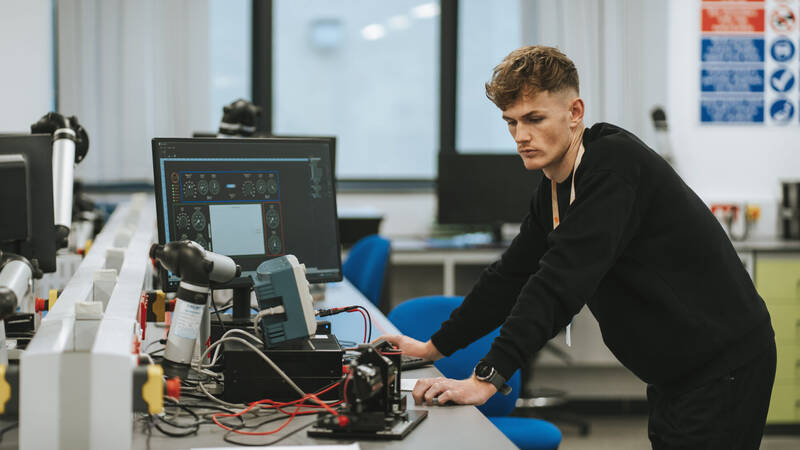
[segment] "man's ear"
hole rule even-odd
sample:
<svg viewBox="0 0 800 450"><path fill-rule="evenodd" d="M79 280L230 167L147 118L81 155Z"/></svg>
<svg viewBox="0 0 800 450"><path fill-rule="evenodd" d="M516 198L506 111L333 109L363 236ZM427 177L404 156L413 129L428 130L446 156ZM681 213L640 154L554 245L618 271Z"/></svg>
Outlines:
<svg viewBox="0 0 800 450"><path fill-rule="evenodd" d="M573 125L577 125L583 119L585 111L585 106L583 100L579 97L575 97L570 103L569 109L570 113L570 118Z"/></svg>

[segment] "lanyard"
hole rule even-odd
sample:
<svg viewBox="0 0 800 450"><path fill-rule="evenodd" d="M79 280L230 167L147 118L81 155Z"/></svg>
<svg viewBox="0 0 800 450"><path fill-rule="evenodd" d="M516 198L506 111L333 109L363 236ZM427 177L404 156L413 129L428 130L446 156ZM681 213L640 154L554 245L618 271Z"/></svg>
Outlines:
<svg viewBox="0 0 800 450"><path fill-rule="evenodd" d="M553 218L553 229L555 230L560 223L559 211L557 197L557 184L555 180L551 180L551 194ZM575 192L575 174L585 152L584 146L581 144L578 151L572 173L570 197L569 204L571 205L575 200L576 193ZM566 344L571 347L571 326L572 322L566 326Z"/></svg>
<svg viewBox="0 0 800 450"><path fill-rule="evenodd" d="M556 229L560 223L559 208L557 198L557 184L555 180L551 180L551 194L553 218L553 229ZM578 151L572 173L570 197L569 204L571 205L575 199L575 174L585 152L584 146L581 144Z"/></svg>

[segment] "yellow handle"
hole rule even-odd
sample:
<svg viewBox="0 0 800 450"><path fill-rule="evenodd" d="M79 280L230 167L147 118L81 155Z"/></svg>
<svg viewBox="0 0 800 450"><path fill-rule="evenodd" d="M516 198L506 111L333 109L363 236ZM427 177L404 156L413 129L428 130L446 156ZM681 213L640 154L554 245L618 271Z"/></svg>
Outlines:
<svg viewBox="0 0 800 450"><path fill-rule="evenodd" d="M152 364L148 366L148 379L142 386L142 397L148 406L148 410L150 414L156 414L162 412L164 406L163 383L163 368L159 365Z"/></svg>
<svg viewBox="0 0 800 450"><path fill-rule="evenodd" d="M10 384L6 381L6 372L7 366L3 365L0 365L0 414L5 414L5 407L7 403L11 397L11 388Z"/></svg>

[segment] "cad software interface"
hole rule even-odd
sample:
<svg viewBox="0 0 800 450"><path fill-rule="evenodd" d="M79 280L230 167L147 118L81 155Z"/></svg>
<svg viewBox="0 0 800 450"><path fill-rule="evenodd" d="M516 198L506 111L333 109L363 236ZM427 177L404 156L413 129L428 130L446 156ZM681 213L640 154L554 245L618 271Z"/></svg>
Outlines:
<svg viewBox="0 0 800 450"><path fill-rule="evenodd" d="M336 208L329 145L324 142L204 139L200 140L155 140L154 146L155 165L159 182L159 230L164 242L191 239L211 251L232 257L246 271L253 271L264 260L287 254L294 254L306 267L309 281L333 281L341 277ZM170 276L170 283L177 282L177 277Z"/></svg>

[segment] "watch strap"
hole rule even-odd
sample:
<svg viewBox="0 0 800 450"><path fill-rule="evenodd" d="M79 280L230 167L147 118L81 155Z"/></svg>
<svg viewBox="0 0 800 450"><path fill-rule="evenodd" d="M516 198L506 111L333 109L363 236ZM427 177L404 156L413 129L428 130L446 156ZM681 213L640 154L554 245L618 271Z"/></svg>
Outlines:
<svg viewBox="0 0 800 450"><path fill-rule="evenodd" d="M512 390L512 389L506 382L505 378L497 372L497 370L493 367L491 367L491 374L487 377L483 378L476 375L476 378L481 381L488 382L494 385L498 391L504 395L508 395Z"/></svg>

